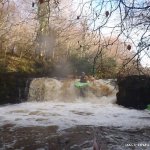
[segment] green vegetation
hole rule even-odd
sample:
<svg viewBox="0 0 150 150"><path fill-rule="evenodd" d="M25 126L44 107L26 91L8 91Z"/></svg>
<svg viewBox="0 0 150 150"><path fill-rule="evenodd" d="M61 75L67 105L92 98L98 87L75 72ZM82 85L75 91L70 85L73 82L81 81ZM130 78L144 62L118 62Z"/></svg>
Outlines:
<svg viewBox="0 0 150 150"><path fill-rule="evenodd" d="M82 58L75 56L77 55L72 55L70 59L70 62L74 71L75 74L80 75L83 71L88 74L92 74L91 69L92 71L92 65L93 65L91 61L90 63L90 59L87 57Z"/></svg>
<svg viewBox="0 0 150 150"><path fill-rule="evenodd" d="M64 73L66 70L66 75L65 73L63 74L67 76L69 74L80 75L82 71L83 71L90 75L93 75L92 69L93 67L93 62L87 57L80 58L75 55L70 56L67 61L63 64L59 63L60 67L61 68L57 67L58 63L54 61L50 60L52 59L44 60L40 59L34 60L26 58L22 58L15 56L10 56L10 55L3 59L1 57L0 62L0 73L14 73L37 74L41 74L45 75L45 74L49 75L53 74L54 76L57 69L58 74L60 69L60 73L63 66ZM102 66L97 66L96 70L94 75L98 77L99 78L110 78L115 77L116 73L116 69L117 65L115 60L112 58L104 58L106 59L101 62L103 63Z"/></svg>
<svg viewBox="0 0 150 150"><path fill-rule="evenodd" d="M4 59L5 58L1 59L0 64L1 68L0 69L0 73L13 72L29 73L31 73L35 72L34 67L33 69L34 63L32 60L25 59L27 58L22 58L20 59L19 57L15 56L8 56Z"/></svg>
<svg viewBox="0 0 150 150"><path fill-rule="evenodd" d="M108 57L107 59L106 57L102 63L102 65L97 68L96 73L96 74L98 78L115 78L116 77L117 69L117 62L112 58Z"/></svg>

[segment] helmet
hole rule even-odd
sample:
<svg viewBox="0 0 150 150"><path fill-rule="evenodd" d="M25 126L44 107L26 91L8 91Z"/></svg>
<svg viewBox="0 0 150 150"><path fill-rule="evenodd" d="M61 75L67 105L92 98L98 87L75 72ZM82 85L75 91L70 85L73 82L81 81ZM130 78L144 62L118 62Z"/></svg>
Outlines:
<svg viewBox="0 0 150 150"><path fill-rule="evenodd" d="M82 72L82 75L85 75L85 72Z"/></svg>

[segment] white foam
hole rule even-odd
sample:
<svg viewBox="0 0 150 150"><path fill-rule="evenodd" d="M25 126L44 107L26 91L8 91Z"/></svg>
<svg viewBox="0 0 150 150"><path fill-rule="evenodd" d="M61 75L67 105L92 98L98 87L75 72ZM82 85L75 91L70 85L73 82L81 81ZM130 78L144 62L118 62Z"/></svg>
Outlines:
<svg viewBox="0 0 150 150"><path fill-rule="evenodd" d="M17 127L24 126L48 126L55 125L59 127L59 129L63 129L72 127L78 125L83 125L104 126L126 128L137 128L150 127L150 113L147 111L143 111L133 110L121 107L115 104L116 98L116 91L112 85L110 84L111 80L98 80L94 81L93 87L90 88L92 92L88 91L88 94L86 98L82 98L78 95L79 89L74 88L74 80L59 81L55 79L47 78L39 78L33 80L30 86L29 97L29 102L19 104L4 106L0 106L0 126L11 123L16 125Z"/></svg>
<svg viewBox="0 0 150 150"><path fill-rule="evenodd" d="M30 85L29 92L29 96L28 101L58 101L63 102L61 101L73 102L77 100L80 96L80 89L76 88L74 85L74 84L76 80L64 80L62 81L51 78L36 78L38 79L33 79L33 80ZM95 80L93 84L93 81L88 88L84 92L86 96L86 101L90 100L94 98L95 100L98 96L99 98L102 97L106 96L108 97L116 94L116 89L113 88L115 87L111 85L109 80ZM110 101L107 102L110 103ZM111 102L114 103L114 101Z"/></svg>
<svg viewBox="0 0 150 150"><path fill-rule="evenodd" d="M120 127L124 129L125 128L137 128L150 127L150 114L149 112L144 110L142 111L124 108L116 105L114 104L97 103L85 102L82 101L78 102L71 103L57 102L30 102L12 105L5 106L1 106L0 109L0 117L1 121L0 122L0 126L9 123L15 124L17 126L48 126L55 125L59 127L61 129L63 129L71 127L78 125L84 125L103 126Z"/></svg>

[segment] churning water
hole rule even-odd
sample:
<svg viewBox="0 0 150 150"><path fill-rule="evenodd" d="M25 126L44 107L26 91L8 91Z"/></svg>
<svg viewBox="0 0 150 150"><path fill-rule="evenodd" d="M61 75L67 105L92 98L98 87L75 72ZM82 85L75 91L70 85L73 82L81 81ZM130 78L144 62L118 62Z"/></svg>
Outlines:
<svg viewBox="0 0 150 150"><path fill-rule="evenodd" d="M49 126L54 125L58 126L60 130L72 127L78 125L106 126L107 127L118 127L124 129L150 127L150 112L145 110L140 110L129 109L119 106L115 104L116 100L116 90L112 83L111 85L112 80L98 80L91 83L91 87L86 91L86 97L81 97L78 89L74 87L74 80L67 80L59 81L55 79L49 78L39 78L32 81L30 86L28 102L13 105L1 106L0 109L0 126L7 124L13 124L17 127L24 126L22 127L31 126Z"/></svg>

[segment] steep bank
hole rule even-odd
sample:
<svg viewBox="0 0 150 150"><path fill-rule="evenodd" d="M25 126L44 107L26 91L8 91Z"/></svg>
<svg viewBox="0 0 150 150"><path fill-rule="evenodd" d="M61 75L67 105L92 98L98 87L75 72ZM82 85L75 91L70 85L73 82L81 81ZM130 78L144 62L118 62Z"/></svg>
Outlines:
<svg viewBox="0 0 150 150"><path fill-rule="evenodd" d="M28 97L29 89L31 81L35 78L37 78L42 76L44 75L38 74L32 74L16 72L8 72L6 73L0 73L0 105L2 104L6 104L10 103L13 104L22 102L27 101ZM45 76L47 76L46 74Z"/></svg>
<svg viewBox="0 0 150 150"><path fill-rule="evenodd" d="M27 74L13 73L1 73L0 76L0 104L14 103L18 103L23 101L27 99L28 92L28 88L30 84L30 80L31 81L28 75Z"/></svg>
<svg viewBox="0 0 150 150"><path fill-rule="evenodd" d="M117 100L117 104L122 105L129 108L141 109L145 109L150 102L150 78L149 76L141 75L131 75L133 76L121 77L123 78L118 78L118 87Z"/></svg>

